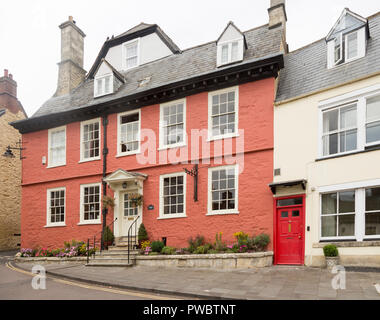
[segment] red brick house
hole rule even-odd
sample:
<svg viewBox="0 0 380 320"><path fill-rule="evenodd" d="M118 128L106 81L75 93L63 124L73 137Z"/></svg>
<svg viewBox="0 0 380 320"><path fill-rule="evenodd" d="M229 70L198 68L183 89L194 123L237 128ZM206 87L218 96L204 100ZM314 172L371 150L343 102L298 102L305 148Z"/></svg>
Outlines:
<svg viewBox="0 0 380 320"><path fill-rule="evenodd" d="M141 24L118 36L106 40L90 72L83 71L83 42L85 35L71 18L60 26L62 33L62 60L59 64L58 91L31 118L12 123L23 135L23 142L29 147L24 151L22 197L22 248L39 246L62 247L64 240L86 240L102 230L102 226L112 224L116 239L121 240L127 236L130 225L138 218L138 224L143 222L151 239L166 238L169 246L185 247L189 237L200 234L213 241L217 232L223 232L223 240L233 241L233 233L243 231L252 234L266 233L273 236L273 198L268 185L273 179L273 108L278 72L283 66L283 54L287 49L285 34L286 16L283 1L271 1L270 23L242 33L231 21L217 40L181 51L157 25ZM102 209L101 200L105 195L114 197L116 206L113 210ZM137 208L132 207L131 199L137 194L143 195L143 205Z"/></svg>

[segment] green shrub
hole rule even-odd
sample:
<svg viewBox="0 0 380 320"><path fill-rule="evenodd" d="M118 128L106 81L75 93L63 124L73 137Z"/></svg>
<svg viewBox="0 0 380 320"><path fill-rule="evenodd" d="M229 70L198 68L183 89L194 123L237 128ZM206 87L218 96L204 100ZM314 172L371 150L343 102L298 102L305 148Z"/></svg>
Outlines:
<svg viewBox="0 0 380 320"><path fill-rule="evenodd" d="M207 251L207 254L216 254L221 253L217 250L215 249L211 249Z"/></svg>
<svg viewBox="0 0 380 320"><path fill-rule="evenodd" d="M266 234L263 233L253 238L253 243L256 248L257 251L265 251L267 247L270 242L270 236Z"/></svg>
<svg viewBox="0 0 380 320"><path fill-rule="evenodd" d="M239 248L240 247L244 245L248 245L247 244L249 237L249 235L243 232L237 232L233 234L235 235L234 236L237 240Z"/></svg>
<svg viewBox="0 0 380 320"><path fill-rule="evenodd" d="M176 252L176 248L167 246L163 248L161 252L162 254L169 255L174 255Z"/></svg>
<svg viewBox="0 0 380 320"><path fill-rule="evenodd" d="M323 249L325 257L337 257L339 254L337 247L334 245L330 244L323 247Z"/></svg>
<svg viewBox="0 0 380 320"><path fill-rule="evenodd" d="M148 240L149 240L148 234L145 227L143 223L142 223L139 228L138 233L138 241L141 242Z"/></svg>
<svg viewBox="0 0 380 320"><path fill-rule="evenodd" d="M152 252L162 253L161 252L164 247L164 243L163 242L158 240L159 241L153 241L151 244L151 246Z"/></svg>
<svg viewBox="0 0 380 320"><path fill-rule="evenodd" d="M103 242L108 243L113 243L114 241L114 235L110 228L107 226L104 231L103 236Z"/></svg>
<svg viewBox="0 0 380 320"><path fill-rule="evenodd" d="M157 252L150 252L149 255L154 255L152 256L159 255L159 253Z"/></svg>
<svg viewBox="0 0 380 320"><path fill-rule="evenodd" d="M224 251L226 249L226 245L222 240L222 232L218 233L217 233L215 237L215 241L214 246L215 250L220 251Z"/></svg>
<svg viewBox="0 0 380 320"><path fill-rule="evenodd" d="M206 254L207 252L207 248L203 245L198 247L197 247L193 253L196 254Z"/></svg>
<svg viewBox="0 0 380 320"><path fill-rule="evenodd" d="M192 253L193 252L200 246L204 245L205 241L205 240L204 236L198 235L197 235L194 240L192 237L188 239L189 246L188 250Z"/></svg>

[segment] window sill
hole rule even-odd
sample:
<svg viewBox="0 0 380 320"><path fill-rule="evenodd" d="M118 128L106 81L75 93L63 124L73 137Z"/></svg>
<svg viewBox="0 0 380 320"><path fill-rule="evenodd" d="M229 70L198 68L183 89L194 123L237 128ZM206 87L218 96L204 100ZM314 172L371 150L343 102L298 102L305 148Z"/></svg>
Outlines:
<svg viewBox="0 0 380 320"><path fill-rule="evenodd" d="M66 224L48 224L50 225L45 225L44 228L49 228L62 227L66 227Z"/></svg>
<svg viewBox="0 0 380 320"><path fill-rule="evenodd" d="M98 161L102 159L99 157L95 158L81 160L77 163L84 163L94 161Z"/></svg>
<svg viewBox="0 0 380 320"><path fill-rule="evenodd" d="M345 157L358 154L365 153L373 151L377 151L380 150L380 144L375 144L377 145L368 146L363 150L355 151L347 153L342 154L338 154L330 156L322 157L315 160L317 162L322 161L339 158Z"/></svg>
<svg viewBox="0 0 380 320"><path fill-rule="evenodd" d="M213 216L228 215L238 215L241 213L238 211L232 211L230 212L223 212L217 213L215 212L207 213L206 216Z"/></svg>
<svg viewBox="0 0 380 320"><path fill-rule="evenodd" d="M156 219L158 220L165 220L172 219L187 218L187 215L172 215L167 217L165 216L161 216Z"/></svg>
<svg viewBox="0 0 380 320"><path fill-rule="evenodd" d="M53 165L48 165L46 168L48 169L60 167L66 166L66 162L65 164Z"/></svg>
<svg viewBox="0 0 380 320"><path fill-rule="evenodd" d="M162 146L157 149L159 151L167 150L169 149L180 148L185 147L188 145L184 143L180 143L182 144L175 144L166 146Z"/></svg>
<svg viewBox="0 0 380 320"><path fill-rule="evenodd" d="M125 153L120 153L116 155L116 158L125 157L139 154L142 152L139 150L136 151L133 151Z"/></svg>
<svg viewBox="0 0 380 320"><path fill-rule="evenodd" d="M339 248L343 248L362 247L375 247L380 246L380 241L378 240L368 240L360 241L350 240L346 241L338 240L334 241L330 240L325 242L321 242L323 241L322 239L320 243L314 243L312 247L315 248L322 248L327 245L329 244L333 244Z"/></svg>
<svg viewBox="0 0 380 320"><path fill-rule="evenodd" d="M235 134L230 134L221 136L209 137L207 140L207 142L210 142L220 140L233 138L237 138L241 136L237 133L233 133Z"/></svg>
<svg viewBox="0 0 380 320"><path fill-rule="evenodd" d="M77 224L78 226L87 225L99 225L103 222L99 221L90 221L86 222L81 222Z"/></svg>

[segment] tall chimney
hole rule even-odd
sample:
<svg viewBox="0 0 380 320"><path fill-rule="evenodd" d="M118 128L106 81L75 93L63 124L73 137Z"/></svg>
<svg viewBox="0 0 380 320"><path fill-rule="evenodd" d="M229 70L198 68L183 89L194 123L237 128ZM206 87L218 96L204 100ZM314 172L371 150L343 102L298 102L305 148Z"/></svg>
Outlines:
<svg viewBox="0 0 380 320"><path fill-rule="evenodd" d="M270 29L278 27L282 27L283 29L283 47L286 52L287 52L288 48L286 40L286 28L287 16L285 6L285 0L270 0L270 8L268 9L269 17L269 29Z"/></svg>
<svg viewBox="0 0 380 320"><path fill-rule="evenodd" d="M7 69L4 70L4 74L0 79L0 108L4 107L13 113L17 114L16 113L23 110L20 103L17 98L17 83L14 79L13 81L13 76L9 73Z"/></svg>
<svg viewBox="0 0 380 320"><path fill-rule="evenodd" d="M83 69L84 53L84 39L86 35L84 33L81 29L77 27L75 22L72 16L69 16L68 21L64 22L59 27L61 30L61 62L58 63L59 67L58 81L57 90L54 96L61 96L69 93L85 80L86 71Z"/></svg>

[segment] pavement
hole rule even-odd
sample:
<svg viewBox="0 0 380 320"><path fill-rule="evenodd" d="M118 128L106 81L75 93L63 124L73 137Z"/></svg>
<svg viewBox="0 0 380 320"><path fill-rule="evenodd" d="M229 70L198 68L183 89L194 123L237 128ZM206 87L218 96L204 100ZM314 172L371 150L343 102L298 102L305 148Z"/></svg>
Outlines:
<svg viewBox="0 0 380 320"><path fill-rule="evenodd" d="M275 266L261 269L233 270L219 270L171 268L154 268L137 266L128 268L118 267L87 267L81 264L67 263L48 263L42 264L46 269L47 275L84 282L96 285L110 286L115 288L160 294L177 295L190 298L211 299L267 300L380 300L380 294L375 287L380 287L380 272L347 272L338 275L342 281L334 281L340 285L345 285L345 289L335 290L332 286L332 281L338 274L333 274L326 269L302 267ZM13 262L13 266L30 271L35 264L27 263Z"/></svg>

